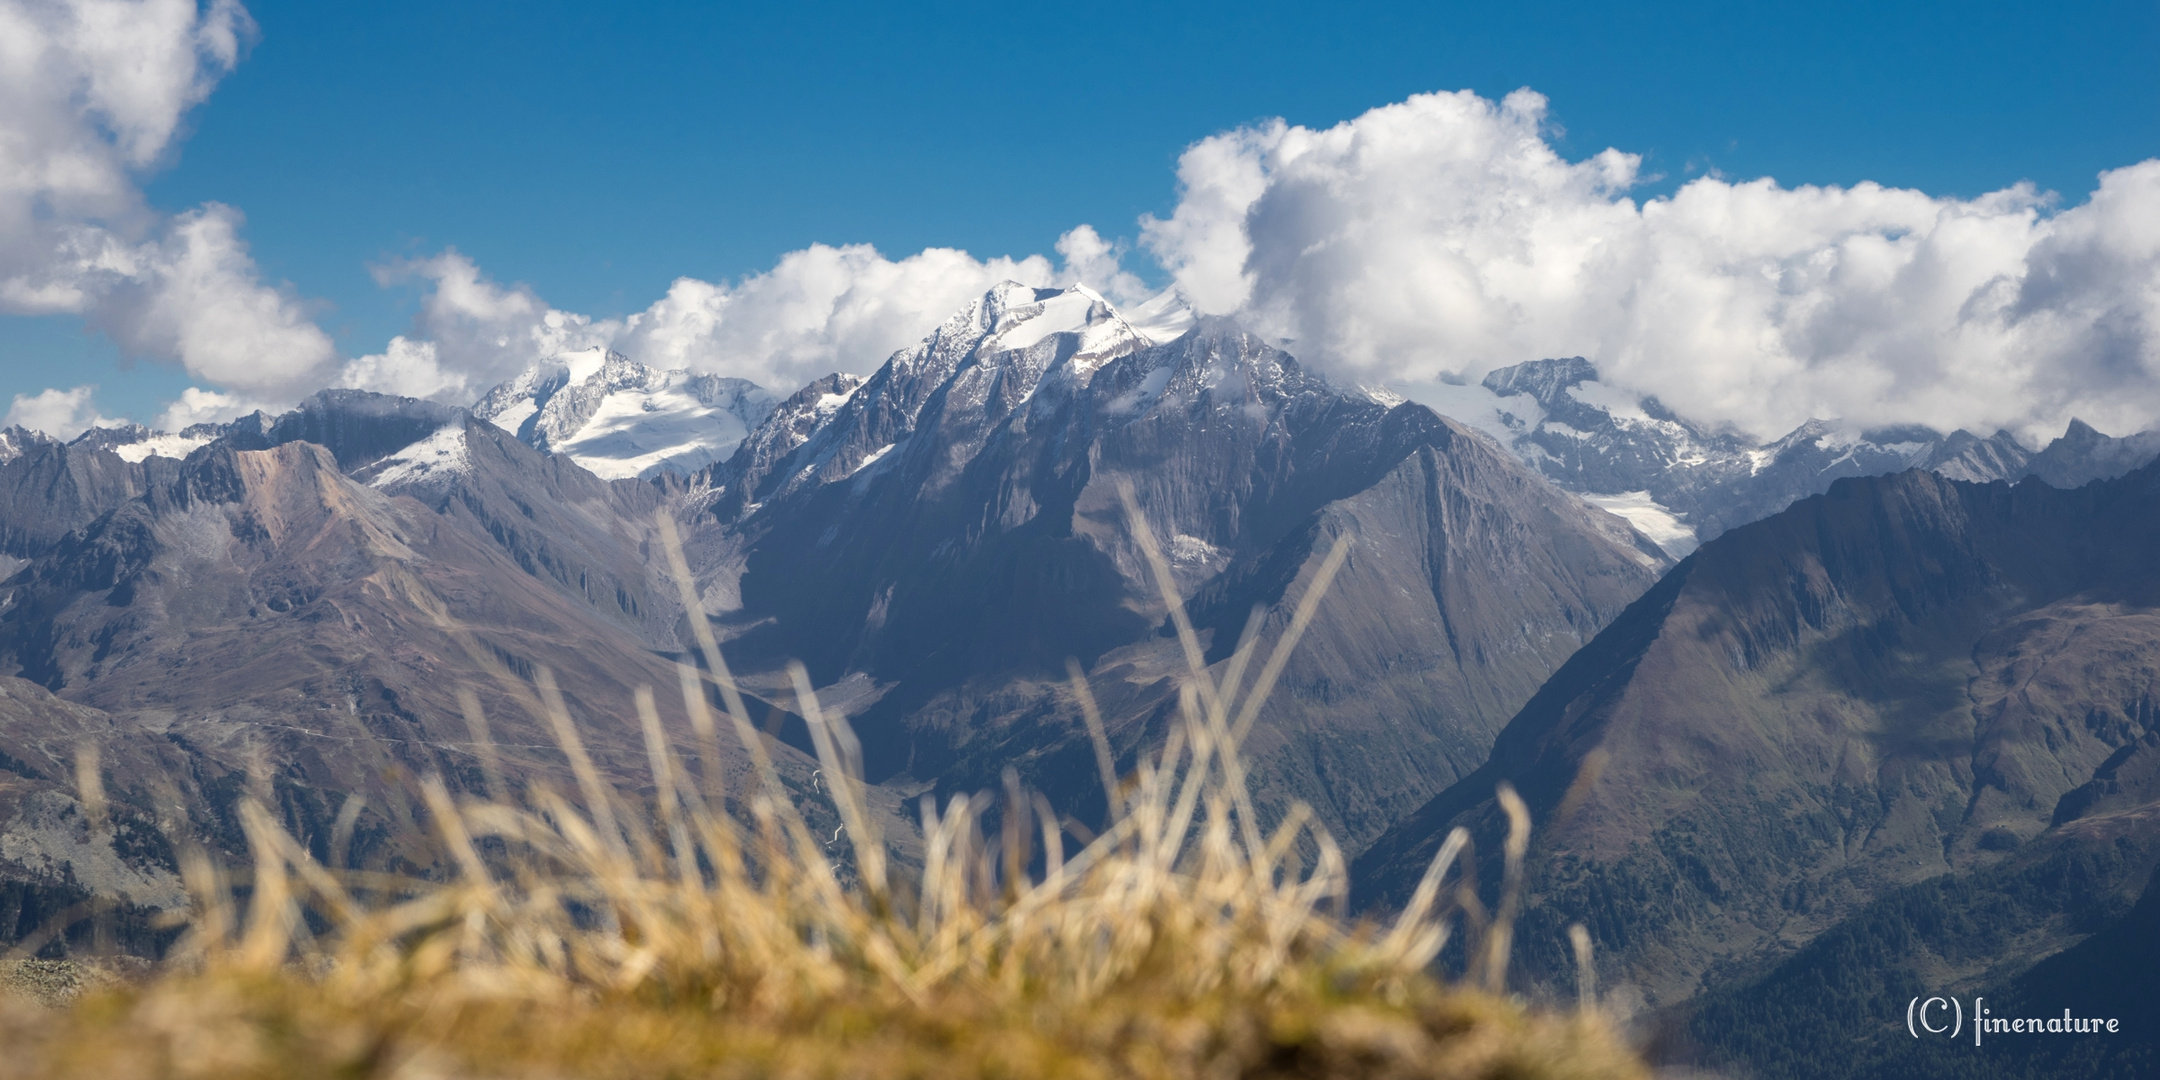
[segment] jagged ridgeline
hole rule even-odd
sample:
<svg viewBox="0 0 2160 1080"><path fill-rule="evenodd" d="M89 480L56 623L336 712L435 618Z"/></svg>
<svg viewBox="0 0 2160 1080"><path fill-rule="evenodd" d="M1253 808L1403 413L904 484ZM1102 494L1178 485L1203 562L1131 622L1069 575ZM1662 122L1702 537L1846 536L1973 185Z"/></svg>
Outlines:
<svg viewBox="0 0 2160 1080"><path fill-rule="evenodd" d="M1476 388L1457 388L1450 401L1464 419L1479 419L1526 461L1560 486L1627 517L1678 556L1732 528L1769 516L1843 478L1885 475L1914 468L1965 481L2017 480L2032 475L2060 489L2118 476L2160 457L2160 431L2113 438L2073 419L2064 435L2035 452L2005 430L1985 436L1962 430L1947 434L1916 424L1862 431L1833 421L1810 420L1774 441L1764 442L1738 431L1681 417L1657 400L1602 383L1595 365L1580 357L1529 362L1493 371Z"/></svg>

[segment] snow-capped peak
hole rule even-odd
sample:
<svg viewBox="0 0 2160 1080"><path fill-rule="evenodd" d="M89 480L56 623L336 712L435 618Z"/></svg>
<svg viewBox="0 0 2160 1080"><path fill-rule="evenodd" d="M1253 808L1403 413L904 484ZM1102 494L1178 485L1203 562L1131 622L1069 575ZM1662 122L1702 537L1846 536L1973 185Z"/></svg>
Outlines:
<svg viewBox="0 0 2160 1080"><path fill-rule="evenodd" d="M978 356L1025 352L1058 335L1072 335L1078 339L1069 361L1080 370L1091 370L1105 360L1152 344L1149 338L1130 325L1107 300L1083 284L1060 290L1035 290L1005 282L983 300L990 331L974 348Z"/></svg>
<svg viewBox="0 0 2160 1080"><path fill-rule="evenodd" d="M820 485L854 476L874 457L899 456L924 407L939 399L946 429L978 440L1053 379L1084 387L1107 363L1155 344L1096 291L1084 285L1042 290L1007 280L990 288L913 345L899 350L868 380L836 375L797 394L771 415L717 485L731 487L737 512L799 487ZM1158 321L1169 327L1184 308L1172 299L1157 308Z"/></svg>
<svg viewBox="0 0 2160 1080"><path fill-rule="evenodd" d="M1176 289L1172 287L1122 313L1126 323L1156 344L1165 344L1182 336L1196 325L1199 315L1181 298Z"/></svg>
<svg viewBox="0 0 2160 1080"><path fill-rule="evenodd" d="M726 457L773 408L774 396L747 380L646 366L610 350L595 348L549 358L493 389L472 408L475 415L511 432L534 448L567 455L602 478L649 477L664 471L688 473Z"/></svg>
<svg viewBox="0 0 2160 1080"><path fill-rule="evenodd" d="M1082 285L1045 296L1037 290L1033 301L1005 308L995 313L995 322L983 344L984 352L1023 350L1057 333L1084 333L1115 320L1122 325L1111 306L1097 294Z"/></svg>
<svg viewBox="0 0 2160 1080"><path fill-rule="evenodd" d="M556 359L567 368L569 382L573 384L583 383L602 371L611 361L621 365L631 364L627 357L600 346L558 355Z"/></svg>

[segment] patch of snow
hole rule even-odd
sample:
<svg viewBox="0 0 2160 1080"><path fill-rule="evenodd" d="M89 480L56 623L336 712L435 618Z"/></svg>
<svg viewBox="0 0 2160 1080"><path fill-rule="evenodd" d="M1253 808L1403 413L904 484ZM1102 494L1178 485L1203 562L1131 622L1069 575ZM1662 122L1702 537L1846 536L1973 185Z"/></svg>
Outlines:
<svg viewBox="0 0 2160 1080"><path fill-rule="evenodd" d="M1144 379L1138 391L1143 398L1150 398L1159 395L1168 384L1174 372L1170 366L1153 369Z"/></svg>
<svg viewBox="0 0 2160 1080"><path fill-rule="evenodd" d="M1172 563L1185 564L1205 564L1217 559L1221 554L1221 549L1198 538L1180 533L1172 537L1167 553Z"/></svg>
<svg viewBox="0 0 2160 1080"><path fill-rule="evenodd" d="M609 480L647 476L670 465L684 471L696 470L727 455L750 433L747 425L734 412L706 405L671 381L665 388L653 392L620 391L607 395L587 422L569 439L554 447L600 477Z"/></svg>
<svg viewBox="0 0 2160 1080"><path fill-rule="evenodd" d="M1016 351L1027 349L1053 335L1061 333L1080 333L1090 328L1108 309L1107 303L1099 296L1083 286L1077 286L1046 299L1010 310L999 321L999 325L981 347L983 352Z"/></svg>
<svg viewBox="0 0 2160 1080"><path fill-rule="evenodd" d="M993 324L972 350L980 357L1039 352L1050 339L1066 334L1078 339L1076 348L1067 359L1072 374L1084 382L1107 361L1148 346L1151 340L1131 326L1108 301L1082 284L1047 295L1021 287L1000 288L984 299L985 311L995 311ZM1050 372L1031 365L1027 377L1039 380ZM1031 398L1040 382L1023 388L1019 400Z"/></svg>
<svg viewBox="0 0 2160 1080"><path fill-rule="evenodd" d="M1143 402L1156 398L1167 386L1174 373L1173 368L1166 366L1151 370L1143 379L1140 385L1115 398L1105 407L1110 413L1117 414L1129 412L1139 407Z"/></svg>
<svg viewBox="0 0 2160 1080"><path fill-rule="evenodd" d="M1127 324L1154 344L1163 344L1181 337L1197 323L1197 315L1172 288L1158 294L1127 311L1121 312Z"/></svg>
<svg viewBox="0 0 2160 1080"><path fill-rule="evenodd" d="M513 400L491 416L481 417L506 431L514 434L518 432L526 420L540 411L539 403L532 398L522 397Z"/></svg>
<svg viewBox="0 0 2160 1080"><path fill-rule="evenodd" d="M209 436L192 436L158 433L137 442L113 447L112 452L128 462L139 463L149 457L154 456L176 459L183 459L196 449L213 441Z"/></svg>
<svg viewBox="0 0 2160 1080"><path fill-rule="evenodd" d="M425 484L445 481L471 472L471 458L463 422L459 421L445 426L429 436L378 462L376 474L368 483L380 489L409 484Z"/></svg>
<svg viewBox="0 0 2160 1080"><path fill-rule="evenodd" d="M1639 395L1594 381L1586 381L1567 388L1567 394L1574 399L1592 407L1604 411L1617 420L1651 421L1649 415L1641 409Z"/></svg>
<svg viewBox="0 0 2160 1080"><path fill-rule="evenodd" d="M490 391L474 408L476 415L516 434L533 446L568 457L604 479L649 477L663 471L691 472L727 457L774 406L771 396L753 384L680 370L660 371L601 348L552 356Z"/></svg>
<svg viewBox="0 0 2160 1080"><path fill-rule="evenodd" d="M883 446L865 457L848 475L852 476L862 472L889 454L898 444L891 443Z"/></svg>
<svg viewBox="0 0 2160 1080"><path fill-rule="evenodd" d="M589 349L562 354L557 359L568 367L570 384L575 385L584 382L600 372L607 362L610 351L603 347L596 346Z"/></svg>
<svg viewBox="0 0 2160 1080"><path fill-rule="evenodd" d="M1700 543L1694 530L1680 521L1671 511L1659 503L1646 491L1633 491L1611 495L1584 494L1580 496L1585 502L1625 519L1637 530L1674 558L1681 558L1696 549Z"/></svg>

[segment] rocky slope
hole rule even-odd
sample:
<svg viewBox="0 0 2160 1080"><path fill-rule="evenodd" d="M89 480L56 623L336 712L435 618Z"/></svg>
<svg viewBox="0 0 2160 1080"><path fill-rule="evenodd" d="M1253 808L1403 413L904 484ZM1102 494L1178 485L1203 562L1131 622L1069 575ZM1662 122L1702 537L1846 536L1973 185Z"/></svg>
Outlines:
<svg viewBox="0 0 2160 1080"><path fill-rule="evenodd" d="M71 446L40 437L14 440L17 453L0 463L0 569L10 574L26 560L49 551L62 538L147 490L153 482L171 477L179 464L170 458L154 457L132 462L96 445Z"/></svg>
<svg viewBox="0 0 2160 1080"><path fill-rule="evenodd" d="M1963 883L1936 906L1949 926L1988 931L1995 947L1929 950L1927 934L1868 937L1861 966L1914 972L1943 989L2028 966L2129 907L2160 854L2160 773L2151 743L2160 708L2160 571L2149 555L2160 526L2160 465L2067 492L2039 482L1968 484L1921 471L1836 482L1829 492L1705 544L1559 670L1498 736L1490 761L1385 835L1355 867L1366 903L1401 902L1449 826L1469 825L1488 854L1497 840L1496 782L1515 784L1537 821L1533 902L1519 938L1527 978L1567 985L1564 926L1588 924L1605 972L1666 1005L1771 977L1813 941L1919 903L1904 891L1945 875Z"/></svg>
<svg viewBox="0 0 2160 1080"><path fill-rule="evenodd" d="M188 775L187 755L176 744L129 726L107 713L58 698L42 687L19 678L0 678L0 940L16 943L51 928L56 920L96 902L104 907L99 918L75 923L63 940L78 947L116 946L141 954L154 953L172 934L156 925L159 915L187 906L171 836L185 814L186 799L178 795L170 777ZM96 770L104 798L94 811L85 804L79 782L78 750L86 745L98 748Z"/></svg>

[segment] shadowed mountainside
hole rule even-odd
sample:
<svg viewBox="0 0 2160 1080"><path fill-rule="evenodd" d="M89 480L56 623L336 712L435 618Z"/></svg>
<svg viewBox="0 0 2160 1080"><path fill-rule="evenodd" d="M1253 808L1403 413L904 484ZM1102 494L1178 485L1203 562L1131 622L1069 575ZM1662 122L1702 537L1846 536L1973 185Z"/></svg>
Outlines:
<svg viewBox="0 0 2160 1080"><path fill-rule="evenodd" d="M1538 822L1535 893L1517 952L1532 980L1566 980L1562 927L1585 922L1607 969L1665 1005L1755 979L1884 895L1944 875L2005 875L2064 851L2101 858L2110 868L2056 899L2122 912L2151 873L2154 721L2160 706L2160 571L2150 556L2160 525L2160 465L2068 492L2039 482L1966 484L1919 472L1851 481L1702 547L1567 663L1505 728L1488 763L1393 829L1356 864L1364 903L1401 903L1450 825L1466 824L1488 852L1498 823L1493 787L1504 779L1520 789ZM2054 901L2039 902L1999 952L1930 961L1936 988L2029 964L2096 929Z"/></svg>
<svg viewBox="0 0 2160 1080"><path fill-rule="evenodd" d="M1494 730L1563 659L1650 584L1668 560L1622 522L1558 491L1488 440L1425 409L1340 391L1237 327L1208 321L1173 342L1152 345L1103 306L1015 286L995 291L866 381L817 387L783 403L728 464L707 475L695 525L712 612L745 679L776 693L780 662L798 657L858 728L872 778L962 792L995 785L1008 765L1067 805L1098 805L1091 751L1063 676L1068 656L1089 670L1123 758L1161 738L1183 664L1145 561L1127 533L1119 486L1130 485L1216 662L1223 662L1256 606L1263 640L1280 634L1307 578L1339 534L1354 538L1348 563L1253 737L1257 789L1276 811L1301 798L1353 849L1479 761Z"/></svg>

